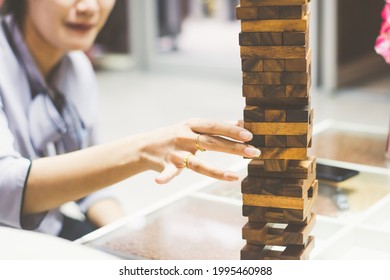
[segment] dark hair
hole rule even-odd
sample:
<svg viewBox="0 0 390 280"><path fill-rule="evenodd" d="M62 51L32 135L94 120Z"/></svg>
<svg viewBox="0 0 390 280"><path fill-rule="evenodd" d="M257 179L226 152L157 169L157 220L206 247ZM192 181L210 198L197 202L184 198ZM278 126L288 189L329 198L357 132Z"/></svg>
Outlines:
<svg viewBox="0 0 390 280"><path fill-rule="evenodd" d="M5 0L4 3L3 8L2 6L1 13L2 15L7 14L13 14L17 22L20 24L22 23L25 15L26 3L26 1L24 0Z"/></svg>

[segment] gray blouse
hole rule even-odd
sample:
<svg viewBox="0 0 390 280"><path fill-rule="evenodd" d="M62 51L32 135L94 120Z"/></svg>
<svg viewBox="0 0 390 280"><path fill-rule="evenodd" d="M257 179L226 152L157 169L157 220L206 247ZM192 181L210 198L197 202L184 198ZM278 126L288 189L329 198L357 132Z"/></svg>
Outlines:
<svg viewBox="0 0 390 280"><path fill-rule="evenodd" d="M42 94L32 97L31 84L20 59L12 49L3 28L0 28L0 226L6 226L34 230L40 232L56 235L60 232L62 225L62 216L59 209L54 209L44 213L28 216L21 216L21 210L25 186L32 160L44 156L50 156L97 144L97 128L98 114L96 81L94 72L90 62L82 52L70 52L62 60L53 74L49 85L62 93L68 105L61 109L65 114L60 114L49 97ZM108 195L107 191L99 191L77 202L81 211L86 212L89 207L97 200ZM12 17L7 17L6 21L10 27L10 34L15 38L19 48L27 50L19 31L13 21ZM26 51L23 55L23 61L27 67L34 69L36 67L30 54ZM80 141L79 145L75 148L76 137Z"/></svg>

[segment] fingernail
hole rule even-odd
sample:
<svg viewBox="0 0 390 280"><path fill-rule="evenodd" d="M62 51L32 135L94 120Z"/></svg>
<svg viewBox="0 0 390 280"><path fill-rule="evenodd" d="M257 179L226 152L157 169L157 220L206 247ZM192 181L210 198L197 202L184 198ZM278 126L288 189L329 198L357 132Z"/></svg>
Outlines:
<svg viewBox="0 0 390 280"><path fill-rule="evenodd" d="M226 172L224 173L224 177L226 180L233 181L237 180L239 179L238 175L235 174L230 172Z"/></svg>
<svg viewBox="0 0 390 280"><path fill-rule="evenodd" d="M246 155L250 156L251 157L259 157L261 153L262 152L258 149L251 147L246 147L244 151Z"/></svg>
<svg viewBox="0 0 390 280"><path fill-rule="evenodd" d="M240 132L239 135L241 139L241 140L246 141L248 141L252 139L253 137L252 133L251 133L248 131L244 130Z"/></svg>

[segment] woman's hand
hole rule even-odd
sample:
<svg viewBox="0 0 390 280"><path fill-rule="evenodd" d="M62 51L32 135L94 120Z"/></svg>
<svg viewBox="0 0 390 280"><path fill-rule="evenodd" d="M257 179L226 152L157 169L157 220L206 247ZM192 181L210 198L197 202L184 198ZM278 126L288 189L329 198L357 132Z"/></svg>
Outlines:
<svg viewBox="0 0 390 280"><path fill-rule="evenodd" d="M201 174L221 180L232 181L237 180L238 176L231 172L213 167L195 156L196 152L200 150L223 152L240 156L254 158L260 156L260 151L252 146L244 143L251 140L253 136L250 132L238 125L230 124L224 122L199 119L192 119L173 126L165 128L149 133L142 154L143 160L146 160L151 169L161 172L154 181L160 184L167 183L180 173L185 167Z"/></svg>

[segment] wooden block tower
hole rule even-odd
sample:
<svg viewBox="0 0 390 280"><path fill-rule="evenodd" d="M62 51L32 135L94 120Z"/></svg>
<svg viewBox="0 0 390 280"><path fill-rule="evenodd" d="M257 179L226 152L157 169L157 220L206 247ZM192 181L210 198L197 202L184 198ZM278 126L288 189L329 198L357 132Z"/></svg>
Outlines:
<svg viewBox="0 0 390 280"><path fill-rule="evenodd" d="M313 113L310 102L310 76L311 60L309 44L309 0L240 0L240 5L236 8L237 18L241 20L241 31L239 38L243 76L243 95L246 101L244 112L244 126L255 135L251 143L262 151L260 158L252 160L248 166L248 176L242 181L243 215L249 218L242 230L242 234L247 243L241 251L241 259L307 259L314 244L314 237L309 236L317 217L311 212L318 193L318 182L316 178L316 159L308 156L308 149L311 145L313 121Z"/></svg>

